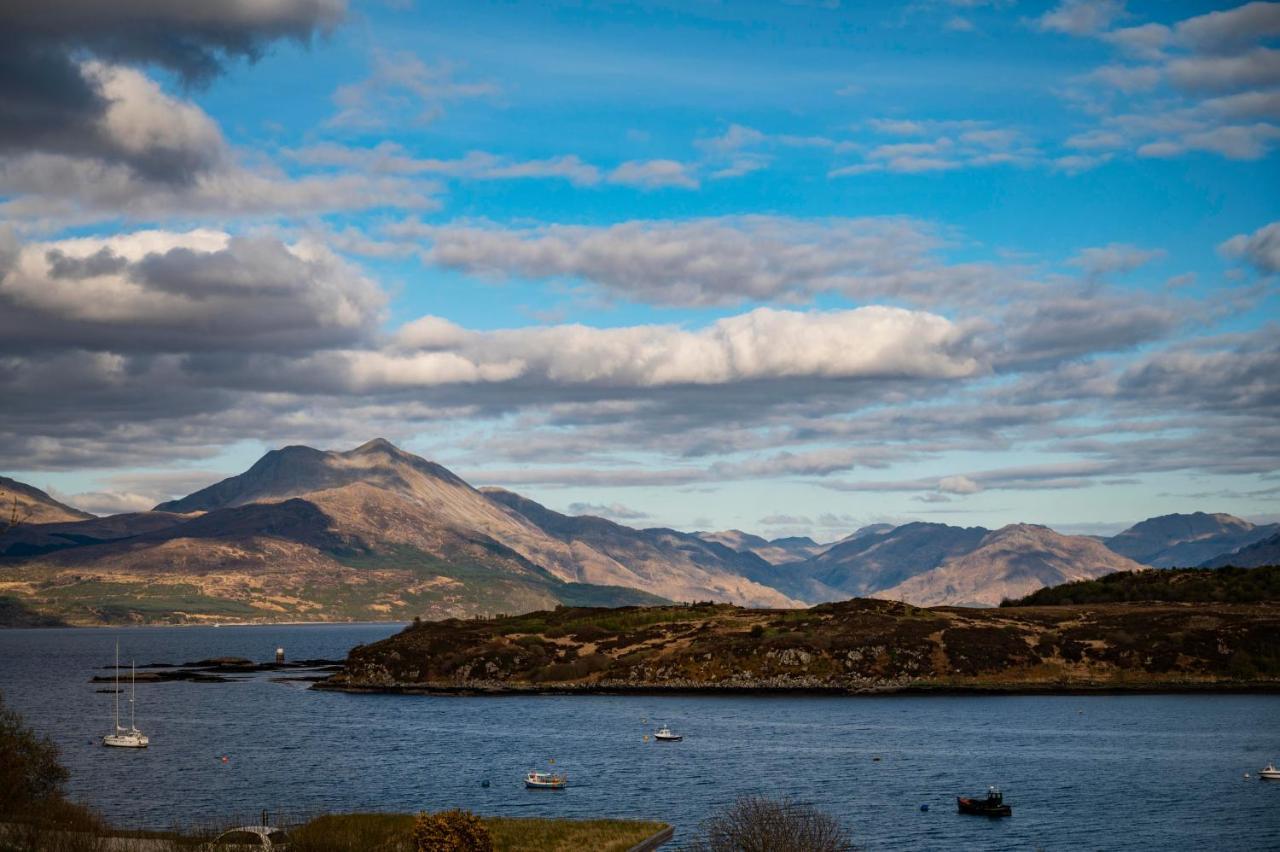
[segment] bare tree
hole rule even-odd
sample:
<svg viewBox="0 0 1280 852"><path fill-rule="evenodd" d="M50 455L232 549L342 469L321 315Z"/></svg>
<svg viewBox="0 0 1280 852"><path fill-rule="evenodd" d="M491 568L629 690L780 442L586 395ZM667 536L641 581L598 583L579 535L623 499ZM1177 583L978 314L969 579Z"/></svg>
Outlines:
<svg viewBox="0 0 1280 852"><path fill-rule="evenodd" d="M757 796L744 796L728 807L714 813L701 825L699 834L686 848L691 852L849 852L854 848L849 834L834 817L810 805L793 802L789 799L775 800Z"/></svg>
<svg viewBox="0 0 1280 852"><path fill-rule="evenodd" d="M32 515L34 509L29 507L23 512L20 507L16 494L13 499L12 508L8 515L7 519L0 519L0 535L3 535L24 522Z"/></svg>

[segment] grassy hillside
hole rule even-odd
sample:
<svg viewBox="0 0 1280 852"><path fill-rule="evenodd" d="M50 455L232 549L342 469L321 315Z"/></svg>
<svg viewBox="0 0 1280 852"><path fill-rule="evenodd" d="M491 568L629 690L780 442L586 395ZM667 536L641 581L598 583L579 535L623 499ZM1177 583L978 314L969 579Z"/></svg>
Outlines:
<svg viewBox="0 0 1280 852"><path fill-rule="evenodd" d="M563 608L507 618L421 622L384 641L352 650L344 670L321 688L409 691L600 691L672 689L887 691L910 689L956 689L1193 688L1226 685L1247 688L1280 688L1280 604L1117 604L1083 607L1026 607L997 609L919 608L888 601L854 600L801 610L753 610L724 605L607 609Z"/></svg>
<svg viewBox="0 0 1280 852"><path fill-rule="evenodd" d="M1208 603L1252 603L1266 601L1280 601L1280 566L1267 566L1259 568L1171 569L1115 573L1096 579L1069 583L1042 589L1014 601L1004 601L1000 606L1010 607L1087 604L1146 601L1166 601Z"/></svg>

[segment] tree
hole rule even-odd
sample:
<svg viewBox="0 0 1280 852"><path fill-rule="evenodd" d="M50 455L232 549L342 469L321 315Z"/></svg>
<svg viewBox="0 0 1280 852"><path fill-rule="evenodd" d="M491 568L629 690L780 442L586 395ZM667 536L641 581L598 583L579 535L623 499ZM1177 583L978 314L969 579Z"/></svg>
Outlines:
<svg viewBox="0 0 1280 852"><path fill-rule="evenodd" d="M734 804L715 813L702 823L699 834L689 848L698 852L849 852L853 847L850 835L834 817L809 805L794 802L789 799L775 800L757 796L745 796L738 799Z"/></svg>
<svg viewBox="0 0 1280 852"><path fill-rule="evenodd" d="M21 512L17 496L15 495L13 499L11 510L6 513L7 517L0 517L0 535L2 535L26 521L32 514L34 510L31 507Z"/></svg>
<svg viewBox="0 0 1280 852"><path fill-rule="evenodd" d="M0 694L0 813L11 814L42 806L62 798L63 786L68 778L68 771L60 764L57 746L47 737L38 735L26 725L18 713L5 705Z"/></svg>

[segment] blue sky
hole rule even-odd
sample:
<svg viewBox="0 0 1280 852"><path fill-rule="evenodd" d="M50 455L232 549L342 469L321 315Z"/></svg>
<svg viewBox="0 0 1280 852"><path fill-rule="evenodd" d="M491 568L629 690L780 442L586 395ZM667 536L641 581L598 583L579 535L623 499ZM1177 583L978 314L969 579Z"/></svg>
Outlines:
<svg viewBox="0 0 1280 852"><path fill-rule="evenodd" d="M604 514L629 523L837 537L865 523L917 519L991 527L1024 520L1076 531L1110 528L1155 514L1202 509L1270 519L1280 511L1280 355L1276 285L1280 264L1280 4L915 0L911 2L369 2L265 0L254 16L232 6L165 10L126 0L107 11L80 0L57 0L44 9L7 12L11 122L0 136L0 388L11 403L0 414L0 470L98 512L140 509L244 468L266 449L295 442L342 449L381 434L450 466L477 484L507 485L560 510Z"/></svg>

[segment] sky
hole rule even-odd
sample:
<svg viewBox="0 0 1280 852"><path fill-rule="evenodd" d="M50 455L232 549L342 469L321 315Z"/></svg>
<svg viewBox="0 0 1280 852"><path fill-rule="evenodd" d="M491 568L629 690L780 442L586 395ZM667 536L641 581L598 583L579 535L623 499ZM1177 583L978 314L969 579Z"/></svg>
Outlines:
<svg viewBox="0 0 1280 852"><path fill-rule="evenodd" d="M1109 532L1151 515L1204 509L1266 520L1280 515L1280 3L995 0L646 2L269 0L175 4L159 0L16 0L0 8L0 471L95 513L143 510L245 469L267 450L293 443L345 450L378 435L448 466L475 484L507 486L563 512L599 514L628 524L838 538L867 523L923 520L973 527L1033 521L1067 532Z"/></svg>

